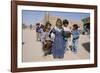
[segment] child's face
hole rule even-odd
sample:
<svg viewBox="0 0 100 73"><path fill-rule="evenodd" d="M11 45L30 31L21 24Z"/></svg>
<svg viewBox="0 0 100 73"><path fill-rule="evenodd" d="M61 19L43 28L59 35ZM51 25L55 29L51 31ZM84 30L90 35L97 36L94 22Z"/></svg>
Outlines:
<svg viewBox="0 0 100 73"><path fill-rule="evenodd" d="M57 26L60 27L62 27L62 24L60 20L57 21Z"/></svg>
<svg viewBox="0 0 100 73"><path fill-rule="evenodd" d="M47 28L50 29L51 29L51 26L49 24Z"/></svg>
<svg viewBox="0 0 100 73"><path fill-rule="evenodd" d="M75 30L75 27L73 27L73 30Z"/></svg>
<svg viewBox="0 0 100 73"><path fill-rule="evenodd" d="M67 27L68 25L69 24L64 24L64 27Z"/></svg>
<svg viewBox="0 0 100 73"><path fill-rule="evenodd" d="M74 25L73 30L77 30L78 28L79 27L75 26Z"/></svg>

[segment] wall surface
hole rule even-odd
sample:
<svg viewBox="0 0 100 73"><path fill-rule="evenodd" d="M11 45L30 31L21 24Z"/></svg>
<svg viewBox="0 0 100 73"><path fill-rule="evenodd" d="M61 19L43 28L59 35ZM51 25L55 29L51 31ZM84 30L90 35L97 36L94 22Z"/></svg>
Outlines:
<svg viewBox="0 0 100 73"><path fill-rule="evenodd" d="M11 35L10 37L11 33L11 4L10 0L0 0L0 73L11 73L10 71L10 67L11 63L10 65L11 55L11 45L10 47L11 43ZM29 73L55 73L53 72L60 73L100 73L100 64L99 60L100 62L100 57L98 57L98 67L96 68L92 68L76 69L60 70L46 71L30 72L26 72ZM98 5L98 13L100 13L100 0L29 0L32 1L36 1L49 2L64 3L79 4L85 4L94 5ZM99 50L100 46L99 44L98 46L98 56L100 56L100 48ZM100 28L100 22L98 22L98 31L100 31L99 26ZM100 14L98 14L98 19L100 19ZM100 39L100 38L99 38L98 39L98 44L99 42L100 43L99 41ZM98 38L99 36L100 37L100 35L98 32Z"/></svg>

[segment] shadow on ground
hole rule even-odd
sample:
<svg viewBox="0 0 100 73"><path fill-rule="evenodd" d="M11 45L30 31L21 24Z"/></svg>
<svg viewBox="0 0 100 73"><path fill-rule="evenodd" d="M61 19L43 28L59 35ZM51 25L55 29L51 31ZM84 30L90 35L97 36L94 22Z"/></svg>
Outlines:
<svg viewBox="0 0 100 73"><path fill-rule="evenodd" d="M90 53L90 42L85 42L87 43L83 43L82 45L85 49L87 51Z"/></svg>

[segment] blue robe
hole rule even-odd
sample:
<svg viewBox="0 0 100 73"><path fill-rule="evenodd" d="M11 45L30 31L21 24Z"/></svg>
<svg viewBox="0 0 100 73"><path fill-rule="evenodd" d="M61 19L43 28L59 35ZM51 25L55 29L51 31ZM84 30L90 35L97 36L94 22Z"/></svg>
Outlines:
<svg viewBox="0 0 100 73"><path fill-rule="evenodd" d="M59 29L61 30L59 31L55 29L54 29L51 31L55 34L55 38L54 41L52 45L52 53L54 58L63 58L64 57L65 49L65 41L63 35L62 36L63 29Z"/></svg>
<svg viewBox="0 0 100 73"><path fill-rule="evenodd" d="M72 42L72 50L73 52L77 52L78 38L79 40L80 31L78 29L73 31L72 32L73 37Z"/></svg>

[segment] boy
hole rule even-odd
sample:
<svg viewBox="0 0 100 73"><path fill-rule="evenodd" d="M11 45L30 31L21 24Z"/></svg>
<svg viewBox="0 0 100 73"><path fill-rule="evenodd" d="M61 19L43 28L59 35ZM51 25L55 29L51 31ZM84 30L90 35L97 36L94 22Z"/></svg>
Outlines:
<svg viewBox="0 0 100 73"><path fill-rule="evenodd" d="M63 31L64 29L63 34L65 41L65 50L68 50L68 48L70 40L69 38L71 37L70 29L68 28L69 22L66 18L64 21L63 19Z"/></svg>
<svg viewBox="0 0 100 73"><path fill-rule="evenodd" d="M78 28L78 25L76 24L73 25L72 36L73 36L72 41L72 52L76 53L77 51L77 47L79 38L80 32Z"/></svg>

